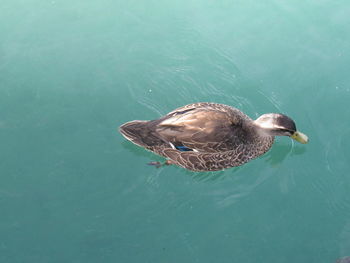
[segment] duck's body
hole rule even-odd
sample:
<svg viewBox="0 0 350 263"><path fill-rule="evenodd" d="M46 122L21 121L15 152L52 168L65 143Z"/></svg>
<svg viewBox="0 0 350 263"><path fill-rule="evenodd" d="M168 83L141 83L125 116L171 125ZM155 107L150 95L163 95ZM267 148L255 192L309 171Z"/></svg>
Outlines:
<svg viewBox="0 0 350 263"><path fill-rule="evenodd" d="M195 171L214 171L241 165L263 154L271 148L274 140L274 133L264 132L265 128L261 128L259 124L237 109L226 105L213 103L194 103L177 109L169 113L165 116L157 120L147 121L132 121L124 124L120 127L120 131L126 138L134 143L169 159L174 163L187 169Z"/></svg>

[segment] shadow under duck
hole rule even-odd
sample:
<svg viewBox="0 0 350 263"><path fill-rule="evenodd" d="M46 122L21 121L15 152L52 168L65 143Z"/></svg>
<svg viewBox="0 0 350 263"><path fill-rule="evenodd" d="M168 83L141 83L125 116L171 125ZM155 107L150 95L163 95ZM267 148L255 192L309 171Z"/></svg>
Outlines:
<svg viewBox="0 0 350 263"><path fill-rule="evenodd" d="M178 108L157 120L143 121L137 120L125 123L119 128L124 137L134 143L168 159L164 164L175 164L193 171L215 171L241 165L267 152L271 147L274 141L274 136L288 136L301 143L308 143L308 137L297 130L294 121L285 115L276 113L264 114L254 121L249 117L236 108L221 104L213 103L194 103Z"/></svg>

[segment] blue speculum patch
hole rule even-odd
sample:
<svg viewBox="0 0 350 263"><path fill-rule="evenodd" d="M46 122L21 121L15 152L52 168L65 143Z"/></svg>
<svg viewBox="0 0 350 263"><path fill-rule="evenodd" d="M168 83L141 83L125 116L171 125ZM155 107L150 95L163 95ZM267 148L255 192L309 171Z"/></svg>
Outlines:
<svg viewBox="0 0 350 263"><path fill-rule="evenodd" d="M185 146L176 146L174 147L180 151L193 151L193 150Z"/></svg>

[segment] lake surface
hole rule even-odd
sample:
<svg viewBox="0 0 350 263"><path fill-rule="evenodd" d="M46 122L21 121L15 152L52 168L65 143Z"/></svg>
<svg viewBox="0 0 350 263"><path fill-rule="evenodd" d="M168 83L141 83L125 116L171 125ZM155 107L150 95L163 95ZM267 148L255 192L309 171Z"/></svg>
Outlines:
<svg viewBox="0 0 350 263"><path fill-rule="evenodd" d="M350 1L315 0L290 2L279 0L256 1L248 0L218 1L204 0L152 1L2 0L0 11L0 211L0 263L47 263L170 262L319 263L334 263L337 259L350 255L350 28ZM299 130L310 136L309 144L301 145L288 138L277 138L272 150L263 156L243 166L219 172L194 173L175 166L156 168L145 164L163 159L128 142L116 131L122 123L136 119L154 119L180 106L201 101L224 103L238 108L253 118L267 112L281 112L293 118Z"/></svg>

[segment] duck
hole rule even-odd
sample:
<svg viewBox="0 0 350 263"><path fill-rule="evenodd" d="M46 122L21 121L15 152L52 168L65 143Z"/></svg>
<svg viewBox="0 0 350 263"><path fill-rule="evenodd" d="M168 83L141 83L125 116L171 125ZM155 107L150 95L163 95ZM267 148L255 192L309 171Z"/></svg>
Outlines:
<svg viewBox="0 0 350 263"><path fill-rule="evenodd" d="M207 102L200 102L186 105L170 112L161 118L153 120L135 120L122 124L119 128L120 133L128 140L135 144L166 158L165 163L153 162L149 163L158 167L173 164L195 172L218 171L242 165L266 153L273 146L275 136L287 136L303 144L307 143L309 139L306 135L296 129L296 123L289 117L280 113L270 113L264 114L254 120L236 108L223 104Z"/></svg>

